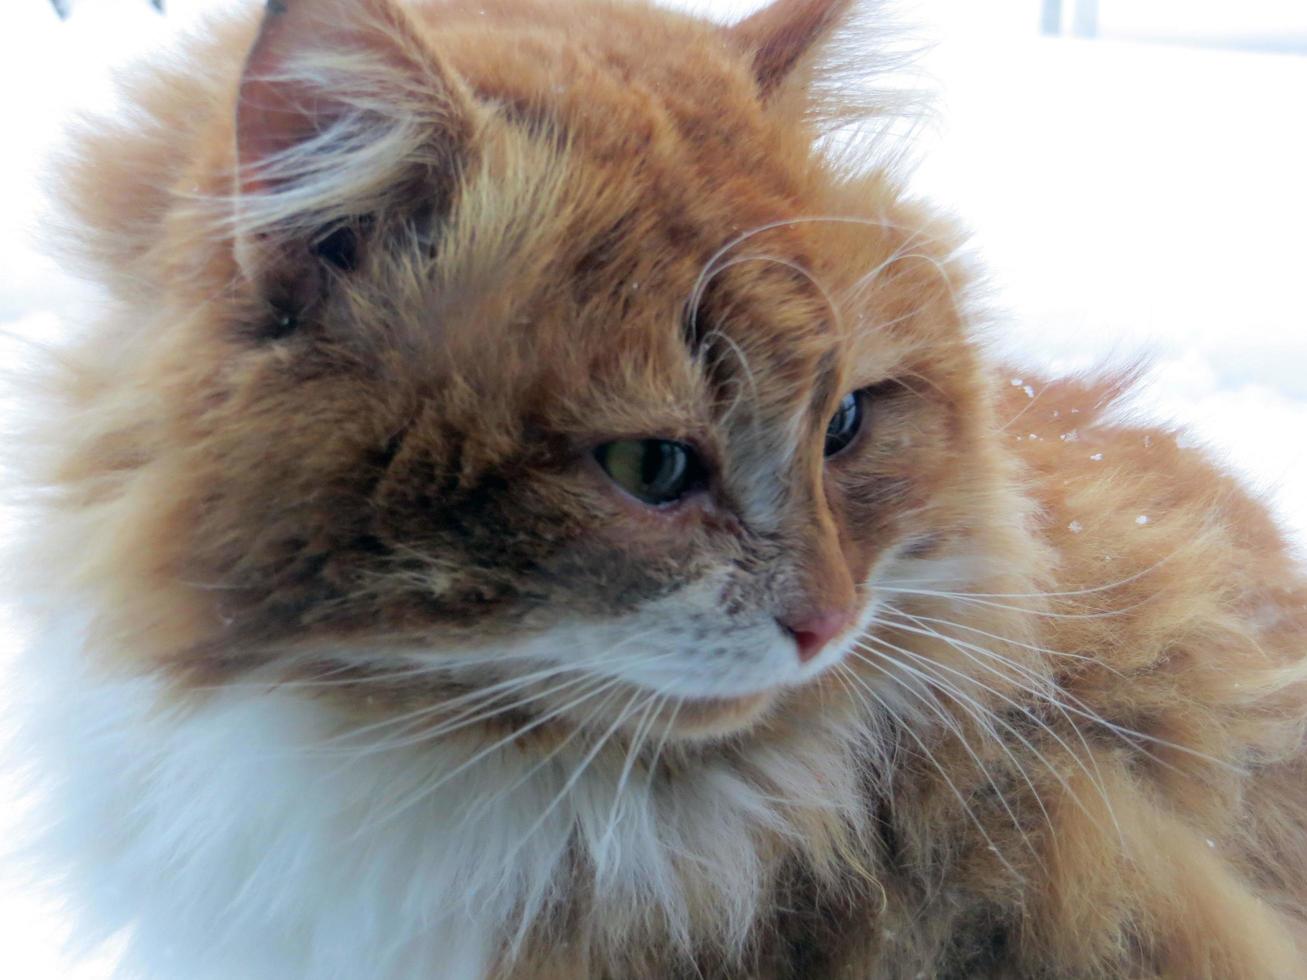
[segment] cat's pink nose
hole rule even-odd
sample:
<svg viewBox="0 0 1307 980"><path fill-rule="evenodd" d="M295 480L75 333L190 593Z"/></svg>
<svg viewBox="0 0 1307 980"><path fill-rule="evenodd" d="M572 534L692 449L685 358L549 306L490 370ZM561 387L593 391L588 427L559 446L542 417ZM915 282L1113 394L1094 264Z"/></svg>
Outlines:
<svg viewBox="0 0 1307 980"><path fill-rule="evenodd" d="M843 633L852 625L853 617L849 612L841 610L826 610L819 612L792 617L786 617L778 620L783 628L792 635L796 643L800 663L807 663L817 656L831 641Z"/></svg>

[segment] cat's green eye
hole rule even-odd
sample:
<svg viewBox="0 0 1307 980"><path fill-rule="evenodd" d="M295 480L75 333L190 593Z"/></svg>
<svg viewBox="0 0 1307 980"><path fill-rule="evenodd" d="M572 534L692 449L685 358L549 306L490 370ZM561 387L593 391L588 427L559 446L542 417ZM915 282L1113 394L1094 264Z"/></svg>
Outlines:
<svg viewBox="0 0 1307 980"><path fill-rule="evenodd" d="M625 491L643 502L656 506L671 504L706 484L706 473L702 462L693 448L683 443L658 439L617 440L597 447L595 457L608 476Z"/></svg>
<svg viewBox="0 0 1307 980"><path fill-rule="evenodd" d="M825 434L824 453L826 457L834 456L849 446L857 435L862 425L864 408L861 392L851 392L844 397L830 421Z"/></svg>

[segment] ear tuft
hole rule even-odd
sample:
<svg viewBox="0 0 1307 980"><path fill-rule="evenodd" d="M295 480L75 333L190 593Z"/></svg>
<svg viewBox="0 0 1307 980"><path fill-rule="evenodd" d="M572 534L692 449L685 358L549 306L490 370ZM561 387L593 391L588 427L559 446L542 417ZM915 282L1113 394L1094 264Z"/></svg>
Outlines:
<svg viewBox="0 0 1307 980"><path fill-rule="evenodd" d="M465 86L445 64L394 0L269 0L263 21L240 80L236 113L237 250L243 266L268 244L321 236L321 229L349 226L394 204L412 200L419 182L423 198L438 198L442 179L448 189L474 135L475 105ZM331 249L333 258L349 263L336 241Z"/></svg>
<svg viewBox="0 0 1307 980"><path fill-rule="evenodd" d="M802 61L838 28L856 0L775 0L770 4L727 30L731 41L752 56L754 71L761 92L766 97L778 89Z"/></svg>

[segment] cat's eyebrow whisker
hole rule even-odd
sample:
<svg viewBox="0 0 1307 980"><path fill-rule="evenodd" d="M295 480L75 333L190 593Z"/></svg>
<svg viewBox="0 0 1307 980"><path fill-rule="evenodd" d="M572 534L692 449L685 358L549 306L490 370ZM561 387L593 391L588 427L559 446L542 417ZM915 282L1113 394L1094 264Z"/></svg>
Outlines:
<svg viewBox="0 0 1307 980"><path fill-rule="evenodd" d="M757 261L775 263L801 275L818 291L837 323L841 320L840 310L829 290L820 282L812 271L792 260L781 256L759 253L750 253L745 255L735 257L717 267L700 283L696 284L696 291L692 294L687 306L691 317L696 316L706 288L712 279L732 268L739 265Z"/></svg>
<svg viewBox="0 0 1307 980"><path fill-rule="evenodd" d="M690 317L697 318L704 287L714 278L732 267L751 262L769 262L789 269L803 276L817 291L826 305L837 327L842 321L841 311L834 298L813 272L794 261L780 256L753 253L733 258L719 266L697 288L687 305ZM724 342L733 352L745 371L753 401L758 402L759 390L745 354L738 342L726 335L724 331L715 328L705 333L702 340L705 344L710 337ZM724 425L740 405L738 390L735 400L723 415L720 422ZM759 420L754 416L752 425L756 437L760 428Z"/></svg>
<svg viewBox="0 0 1307 980"><path fill-rule="evenodd" d="M847 302L855 302L859 297L860 293L871 285L886 270L901 260L910 257L926 257L910 250L917 247L918 242L923 240L922 233L914 231L907 239L885 258L880 261L876 266L861 276L850 285L846 291L845 298Z"/></svg>
<svg viewBox="0 0 1307 980"><path fill-rule="evenodd" d="M742 232L722 246L706 261L691 291L692 304L690 308L694 309L702 296L705 277L712 274L715 264L724 256L749 239L768 231L810 223L822 223L864 226L878 230L907 230L917 234L921 234L921 229L882 219L874 219L848 215L811 215L778 220L765 223ZM941 241L937 236L925 236L925 240L937 243Z"/></svg>
<svg viewBox="0 0 1307 980"><path fill-rule="evenodd" d="M888 703L860 676L845 664L839 665L848 672L848 676L866 692L872 699L878 703L888 716L896 720L898 730L908 735L935 768L985 842L990 851L1009 873L1020 881L1024 881L1024 877L1008 860L994 842L982 823L943 766L909 724L899 718Z"/></svg>
<svg viewBox="0 0 1307 980"><path fill-rule="evenodd" d="M963 306L957 294L957 290L949 271L939 259L920 251L910 252L902 250L896 250L895 254L883 262L872 272L859 281L861 285L855 284L855 289L850 289L846 302L853 303L860 298L857 294L874 283L874 279L891 265L911 259L916 259L924 262L933 267L948 294L950 304L959 318L963 316Z"/></svg>
<svg viewBox="0 0 1307 980"><path fill-rule="evenodd" d="M738 342L719 329L714 328L704 334L703 340L706 345L710 339L714 342L720 342L729 348L739 364L753 401L756 403L759 399L759 390L756 378L746 353ZM739 406L741 400L739 387L737 385L734 401L722 415L722 425L726 424ZM760 422L755 418L751 420L755 436L760 432Z"/></svg>

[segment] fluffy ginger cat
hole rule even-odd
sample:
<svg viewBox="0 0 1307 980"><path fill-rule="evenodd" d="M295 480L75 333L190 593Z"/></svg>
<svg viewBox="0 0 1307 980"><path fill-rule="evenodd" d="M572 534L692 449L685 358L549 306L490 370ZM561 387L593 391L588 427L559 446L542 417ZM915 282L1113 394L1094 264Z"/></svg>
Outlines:
<svg viewBox="0 0 1307 980"><path fill-rule="evenodd" d="M88 127L61 177L84 264L110 298L42 383L55 408L23 448L42 492L14 576L39 622L26 661L35 708L26 744L44 780L44 850L65 886L82 940L116 939L127 975L168 980L589 980L1064 977L1283 978L1307 976L1307 588L1270 516L1232 478L1161 430L1130 427L1108 411L1126 382L1015 380L980 351L955 238L882 167L852 166L847 128L882 111L857 75L859 10L848 0L780 0L728 28L631 0L274 0L195 39L182 59L137 74L124 118Z"/></svg>

